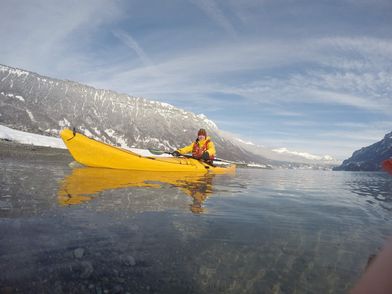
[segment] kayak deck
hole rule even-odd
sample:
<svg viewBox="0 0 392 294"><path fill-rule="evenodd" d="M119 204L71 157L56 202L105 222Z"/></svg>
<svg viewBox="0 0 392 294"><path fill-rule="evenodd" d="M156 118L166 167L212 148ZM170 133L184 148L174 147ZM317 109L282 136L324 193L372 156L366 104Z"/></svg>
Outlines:
<svg viewBox="0 0 392 294"><path fill-rule="evenodd" d="M162 157L145 157L137 154L131 151L120 148L101 142L94 140L76 132L76 133L69 129L63 129L60 133L61 137L74 159L85 166L132 170L155 171L174 171L195 172L204 173L209 172L219 174L234 172L237 167L233 164L226 167L218 167L212 166L204 162L192 158Z"/></svg>

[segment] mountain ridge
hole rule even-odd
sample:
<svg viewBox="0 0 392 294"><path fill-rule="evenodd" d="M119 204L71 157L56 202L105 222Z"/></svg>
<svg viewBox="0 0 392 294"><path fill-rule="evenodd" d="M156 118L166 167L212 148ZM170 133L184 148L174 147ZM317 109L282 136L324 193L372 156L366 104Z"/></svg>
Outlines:
<svg viewBox="0 0 392 294"><path fill-rule="evenodd" d="M280 162L284 162L284 157L263 149L258 149L235 141L233 137L218 129L215 123L207 118L204 114L196 114L176 107L170 104L116 92L111 90L99 89L73 81L52 78L21 69L0 65L0 124L24 131L46 135L57 136L61 129L67 127L75 127L80 131L89 136L120 147L130 147L162 149L168 151L190 144L193 140L199 128L205 128L212 137L217 148L219 157L227 159L252 163L271 164L282 166ZM301 161L302 159L286 157L292 161ZM316 162L309 160L302 160L306 163L311 164ZM271 158L266 157L270 154Z"/></svg>
<svg viewBox="0 0 392 294"><path fill-rule="evenodd" d="M343 163L339 166L334 168L334 170L341 171L382 171L382 161L383 161L392 157L392 132L385 134L383 139L373 144L355 151L353 153L351 157L343 161Z"/></svg>
<svg viewBox="0 0 392 294"><path fill-rule="evenodd" d="M260 156L255 155L234 145L219 134L216 124L202 114L198 115L175 107L169 104L119 93L109 90L99 89L76 82L53 79L35 73L0 65L0 123L19 130L46 135L58 136L60 129L67 127L75 127L90 137L101 140L107 143L122 147L154 148L155 149L172 150L191 143L199 128L205 128L213 137L219 151L218 155L228 159L264 163L268 160Z"/></svg>

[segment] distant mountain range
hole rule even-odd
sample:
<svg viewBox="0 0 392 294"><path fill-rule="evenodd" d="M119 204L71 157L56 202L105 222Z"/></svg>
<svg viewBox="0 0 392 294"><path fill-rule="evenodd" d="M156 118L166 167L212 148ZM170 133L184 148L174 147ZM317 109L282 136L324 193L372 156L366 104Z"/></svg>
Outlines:
<svg viewBox="0 0 392 294"><path fill-rule="evenodd" d="M87 136L121 147L151 148L165 150L171 150L190 144L194 139L198 129L203 128L207 129L208 134L212 137L218 151L218 157L232 160L257 163L289 168L316 167L327 165L336 165L337 161L331 158L316 157L312 158L303 154L286 152L276 152L260 146L245 142L219 130L215 123L202 114L198 115L175 107L168 104L117 93L113 91L98 89L75 82L45 77L35 73L6 66L0 64L0 124L19 130L44 135L58 136L60 130L65 127L76 128Z"/></svg>
<svg viewBox="0 0 392 294"><path fill-rule="evenodd" d="M382 140L376 143L356 151L353 154L349 159L343 161L343 163L339 166L334 168L334 170L357 171L378 171L382 170L381 163L388 158L392 157L392 132L387 134L386 134Z"/></svg>

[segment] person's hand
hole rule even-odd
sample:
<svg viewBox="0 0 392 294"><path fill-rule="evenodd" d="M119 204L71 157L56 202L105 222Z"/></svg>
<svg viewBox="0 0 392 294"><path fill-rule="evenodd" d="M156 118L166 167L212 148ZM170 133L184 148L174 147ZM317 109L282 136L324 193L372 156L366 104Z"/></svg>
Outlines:
<svg viewBox="0 0 392 294"><path fill-rule="evenodd" d="M392 279L390 278L392 274L392 239L389 239L388 243L384 247L370 263L360 279L350 293L352 294L383 293L392 293Z"/></svg>
<svg viewBox="0 0 392 294"><path fill-rule="evenodd" d="M210 156L208 152L206 150L202 155L202 159L205 161L210 160Z"/></svg>
<svg viewBox="0 0 392 294"><path fill-rule="evenodd" d="M181 156L181 153L180 152L176 150L177 151L172 152L172 156L177 157Z"/></svg>

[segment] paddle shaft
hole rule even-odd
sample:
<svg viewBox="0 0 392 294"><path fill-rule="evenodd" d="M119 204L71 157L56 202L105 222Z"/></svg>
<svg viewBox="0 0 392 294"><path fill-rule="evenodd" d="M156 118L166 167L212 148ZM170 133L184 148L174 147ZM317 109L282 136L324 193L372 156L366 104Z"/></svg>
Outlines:
<svg viewBox="0 0 392 294"><path fill-rule="evenodd" d="M159 155L160 154L166 154L173 155L173 152L162 151L160 150L155 150L149 149L149 151L153 154ZM212 161L225 162L235 164L243 164L243 163L231 161L217 158L216 158ZM184 155L182 154L180 155L186 158L194 158L190 155Z"/></svg>

